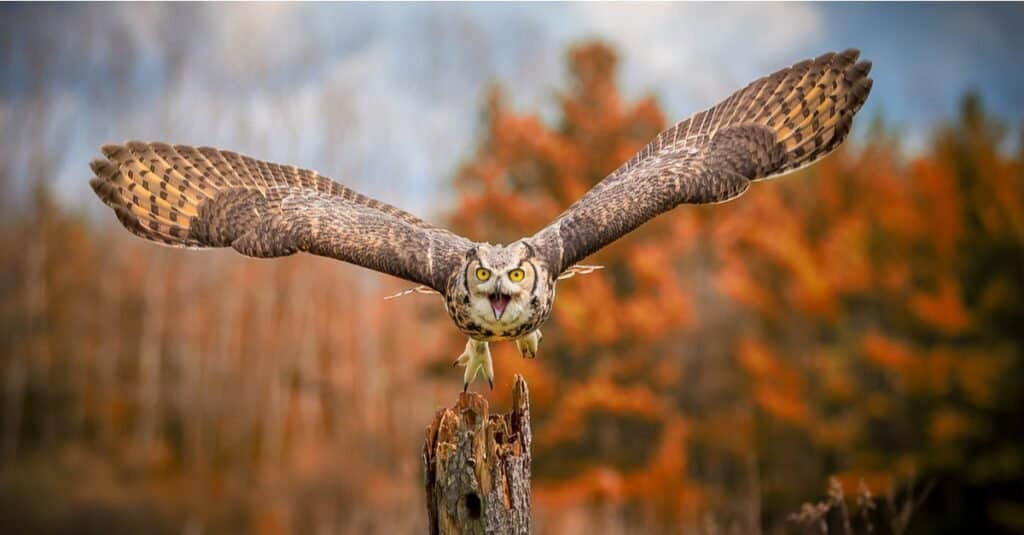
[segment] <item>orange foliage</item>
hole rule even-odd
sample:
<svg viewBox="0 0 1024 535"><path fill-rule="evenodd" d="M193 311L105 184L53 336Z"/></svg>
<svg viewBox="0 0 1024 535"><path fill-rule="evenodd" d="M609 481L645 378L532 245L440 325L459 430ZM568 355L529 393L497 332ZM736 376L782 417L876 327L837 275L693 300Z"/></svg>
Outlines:
<svg viewBox="0 0 1024 535"><path fill-rule="evenodd" d="M920 319L932 325L936 328L952 334L959 334L967 330L971 325L971 319L961 298L956 284L949 280L943 280L936 293L926 292L920 292L911 297L910 307Z"/></svg>
<svg viewBox="0 0 1024 535"><path fill-rule="evenodd" d="M603 272L562 282L539 358L558 386L538 411L538 507L578 507L592 499L637 506L651 513L693 519L692 503L718 511L750 489L733 479L708 477L727 466L763 483L762 493L781 496L801 485L784 466L793 462L820 463L802 488L821 488L831 471L867 478L876 493L932 467L965 467L976 461L966 451L988 451L990 409L1012 403L1006 384L1021 385L1021 357L1015 331L993 326L994 317L1020 317L1022 285L1018 270L1024 254L1024 189L1020 166L996 152L997 142L969 100L960 124L940 132L933 151L907 164L882 130L861 150L844 149L797 175L753 187L743 199L721 206L681 209L651 222L587 260L607 266ZM495 92L484 113L487 135L457 177L462 202L452 221L463 232L510 241L536 231L627 158L664 125L656 101L647 98L632 106L616 92L614 55L601 45L583 45L570 52L571 89L560 97L562 117L554 127L506 109ZM618 435L617 450L598 449L581 458L576 441L593 440L593 426ZM632 427L646 421L659 424L638 436ZM704 451L696 463L685 461L692 450ZM996 261L1007 261L1005 269L990 269Z"/></svg>
<svg viewBox="0 0 1024 535"><path fill-rule="evenodd" d="M763 527L781 533L785 516L818 496L832 474L853 490L862 478L875 493L886 493L915 474L984 487L1024 479L1022 327L1024 318L1024 150L1014 158L999 149L1002 137L971 98L957 122L938 131L931 147L909 163L879 127L865 146L843 149L816 165L773 182L756 184L742 199L720 206L682 208L654 220L586 260L607 269L562 282L537 360L520 360L509 343L494 345L498 379L491 406L505 407L512 373L525 373L533 393L535 513L556 533L582 518L618 517L638 531L699 532L707 525ZM5 416L0 447L12 467L37 458L41 475L71 466L42 496L98 495L109 501L147 500L184 524L212 532L310 533L323 524L354 532L414 532L424 525L418 458L421 430L458 387L448 366L462 345L435 297L382 301L402 284L309 256L262 262L224 253L180 254L143 243L112 227L94 228L40 194L26 216L2 215L0 363ZM497 89L487 99L480 145L454 176L459 201L450 218L455 229L475 239L508 243L542 227L667 126L655 98L629 103L615 86L616 55L602 44L586 44L569 52L570 88L559 96L560 116L555 124L506 108ZM1014 517L1008 500L991 514L993 523Z"/></svg>
<svg viewBox="0 0 1024 535"><path fill-rule="evenodd" d="M627 388L616 385L606 380L596 379L588 383L573 387L563 395L559 403L560 410L538 431L538 441L541 445L576 439L583 431L583 415L592 412L602 412L624 414L639 418L656 419L663 418L666 411L658 399L653 396L649 390L641 386Z"/></svg>
<svg viewBox="0 0 1024 535"><path fill-rule="evenodd" d="M914 358L909 349L902 344L892 340L878 333L872 332L864 335L862 342L865 356L871 361L897 377L911 369L914 365Z"/></svg>

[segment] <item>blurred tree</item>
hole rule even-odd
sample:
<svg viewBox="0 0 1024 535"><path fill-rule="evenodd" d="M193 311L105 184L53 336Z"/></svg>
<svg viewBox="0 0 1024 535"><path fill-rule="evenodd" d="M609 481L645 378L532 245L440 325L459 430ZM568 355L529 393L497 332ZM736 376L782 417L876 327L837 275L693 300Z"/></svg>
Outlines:
<svg viewBox="0 0 1024 535"><path fill-rule="evenodd" d="M1024 190L1020 164L999 151L1003 132L986 117L975 97L968 97L959 121L941 130L931 151L904 165L897 144L879 127L863 151L844 150L795 177L756 187L740 201L722 206L682 209L655 220L587 261L607 266L604 272L563 282L539 360L523 362L499 346L499 375L524 372L537 389L536 479L539 504L554 507L604 504L647 526L692 525L708 510L720 521L747 531L782 525L796 503L815 495L833 473L851 490L863 479L876 492L896 491L914 477L940 477L937 492L993 491L1024 479L1018 421L1022 406L1021 333L1024 317ZM666 126L654 99L625 103L615 84L616 57L604 44L584 44L569 52L570 89L560 96L561 117L556 127L545 126L537 116L509 111L496 88L487 99L479 148L456 176L460 202L451 219L456 228L474 238L508 242L537 231ZM968 523L1009 530L1023 519L1019 491L989 505L945 510L922 522L930 532Z"/></svg>
<svg viewBox="0 0 1024 535"><path fill-rule="evenodd" d="M977 98L968 96L958 122L940 130L932 150L904 166L883 132L857 156L845 150L808 171L810 178L782 182L713 215L724 267L718 287L746 309L736 350L737 361L747 373L758 410L757 442L768 511L777 511L825 473L838 473L848 488L856 488L858 478L877 490L899 485L913 477L938 478L936 505L922 514L917 529L937 533L967 525L994 531L1022 528L1022 491L1008 491L1024 479L1024 456L1019 426L1024 391L1021 349L1024 343L1019 327L1024 319L1024 235L1021 224L1024 202L1021 163L1000 152L1002 130L986 117ZM805 485L795 485L791 454L803 450L802 470ZM959 508L941 504L966 500Z"/></svg>
<svg viewBox="0 0 1024 535"><path fill-rule="evenodd" d="M785 531L789 514L822 495L832 474L852 496L861 479L877 494L902 494L910 477L937 483L910 524L910 531L942 533L969 526L983 532L1024 532L1024 439L1019 424L1024 403L1024 147L1002 152L1004 131L971 96L956 120L939 131L929 149L908 162L891 136L877 126L867 146L842 151L793 177L758 186L734 204L675 210L590 258L608 269L563 282L538 360L521 360L509 343L494 347L499 377L525 373L534 396L537 525L551 532ZM412 532L423 526L417 449L434 408L451 402L452 382L424 380L460 343L434 299L382 302L389 291L355 269L307 256L266 263L226 253L170 252L132 237L108 220L100 227L38 186L24 203L6 199L0 220L0 523L16 532L121 531L305 533L318 530ZM554 126L505 105L497 89L487 97L479 147L455 176L460 201L451 220L472 238L509 241L537 231L667 125L653 97L629 103L616 89L616 54L601 44L585 44L569 52L570 82ZM44 156L64 141L31 124L22 143ZM57 164L41 156L28 171L34 184L48 183ZM49 99L41 97L29 109L41 125L53 121ZM0 155L0 184L10 184L13 163ZM120 81L100 88L121 96Z"/></svg>
<svg viewBox="0 0 1024 535"><path fill-rule="evenodd" d="M679 343L681 333L694 324L690 291L681 274L698 225L693 212L679 213L670 218L659 218L597 254L592 261L608 267L598 275L578 277L560 284L557 305L547 327L541 355L536 361L520 361L506 348L496 346L498 375L508 377L512 366L525 373L532 386L538 415L535 466L539 499L551 504L591 502L647 504L634 513L677 520L680 514L693 518L702 505L701 492L687 477L686 437L690 428L672 391L678 387L686 348ZM474 158L463 166L455 179L461 200L451 219L456 229L474 238L509 242L538 230L643 146L667 125L653 97L631 104L624 101L615 84L617 57L603 44L585 44L572 49L569 54L570 88L559 97L562 114L558 127L548 128L535 115L517 114L506 107L497 88L489 94L484 113L484 134Z"/></svg>

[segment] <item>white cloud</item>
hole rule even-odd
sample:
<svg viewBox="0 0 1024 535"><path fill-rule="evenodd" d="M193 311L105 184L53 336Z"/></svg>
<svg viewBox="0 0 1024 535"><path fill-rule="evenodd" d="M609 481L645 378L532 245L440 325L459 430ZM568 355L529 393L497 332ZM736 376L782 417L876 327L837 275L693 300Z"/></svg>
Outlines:
<svg viewBox="0 0 1024 535"><path fill-rule="evenodd" d="M302 5L297 3L267 2L241 5L233 4L204 4L201 12L213 33L212 37L213 55L211 63L222 67L228 76L250 77L257 72L272 72L277 68L301 61L304 50L314 45L302 23Z"/></svg>
<svg viewBox="0 0 1024 535"><path fill-rule="evenodd" d="M692 111L711 105L769 69L779 68L802 58L794 56L803 46L819 37L824 25L816 5L800 3L776 4L772 3L734 4L659 3L655 4L583 3L574 5L580 19L581 30L614 43L624 60L621 81L632 90L653 90L662 95L669 108L678 113L684 105Z"/></svg>
<svg viewBox="0 0 1024 535"><path fill-rule="evenodd" d="M313 167L352 186L412 210L425 212L450 203L449 176L472 149L484 91L491 82L501 82L512 105L524 110L555 110L554 90L564 84L566 47L587 38L601 37L617 47L623 60L620 78L631 97L653 90L663 97L670 119L677 119L719 99L765 70L794 60L792 51L816 36L821 26L815 7L805 4L732 6L677 4L436 5L338 6L282 4L180 6L143 4L114 8L92 7L86 12L94 38L82 38L91 62L111 57L111 47L129 47L140 64L127 67L146 73L132 95L109 108L86 112L72 154L92 154L99 143L130 137L222 146L262 158ZM69 167L63 179L84 192L82 165ZM179 54L183 75L175 80L164 68ZM76 107L92 110L88 92L72 96Z"/></svg>

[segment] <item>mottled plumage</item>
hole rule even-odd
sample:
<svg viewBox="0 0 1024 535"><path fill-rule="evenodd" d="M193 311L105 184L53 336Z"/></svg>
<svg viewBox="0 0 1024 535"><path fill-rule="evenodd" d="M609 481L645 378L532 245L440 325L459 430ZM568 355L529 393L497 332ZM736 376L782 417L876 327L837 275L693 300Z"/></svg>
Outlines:
<svg viewBox="0 0 1024 535"><path fill-rule="evenodd" d="M481 371L490 381L494 377L487 341L513 339L523 356L534 357L541 338L539 328L551 313L557 279L594 270L576 263L654 217L682 204L720 203L742 195L753 181L774 177L813 163L839 146L871 89L870 62L857 62L858 51L850 50L807 60L753 82L719 104L670 127L537 234L505 246L474 242L433 226L404 211L358 193L312 171L260 161L231 152L158 143L131 142L101 148L106 160L92 161L92 187L128 230L144 238L175 247L229 247L252 257L275 257L304 252L331 257L409 280L443 294L448 315L470 339L456 364L464 364L466 385Z"/></svg>
<svg viewBox="0 0 1024 535"><path fill-rule="evenodd" d="M848 50L841 53L830 53L802 62L755 81L717 105L667 129L533 237L529 240L553 269L564 270L652 218L684 203L696 204L725 202L744 193L752 181L771 178L810 164L838 147L850 130L852 119L867 98L873 81L868 77L870 62L856 62L858 51Z"/></svg>

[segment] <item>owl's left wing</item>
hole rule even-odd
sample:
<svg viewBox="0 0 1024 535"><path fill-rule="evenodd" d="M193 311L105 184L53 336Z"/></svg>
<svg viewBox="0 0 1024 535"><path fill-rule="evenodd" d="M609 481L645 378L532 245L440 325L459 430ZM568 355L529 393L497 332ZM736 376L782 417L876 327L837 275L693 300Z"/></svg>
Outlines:
<svg viewBox="0 0 1024 535"><path fill-rule="evenodd" d="M839 53L830 53L802 62L755 81L717 105L667 129L631 159L599 183L548 226L526 240L556 273L561 273L589 255L656 216L684 203L698 204L723 202L741 195L754 180L771 178L813 163L838 147L850 131L853 118L865 101L871 88L870 61L857 62L859 51L849 50Z"/></svg>
<svg viewBox="0 0 1024 535"><path fill-rule="evenodd" d="M279 257L304 252L333 258L425 285L444 293L448 279L474 244L470 240L429 224L407 212L357 192L313 171L256 160L236 153L213 148L137 142L106 146L102 149L106 159L93 160L91 167L96 176L89 182L98 196L110 207L128 230L143 238L172 247L199 248L230 247L247 256L263 258Z"/></svg>

